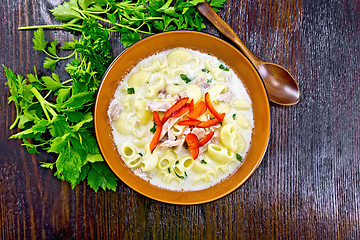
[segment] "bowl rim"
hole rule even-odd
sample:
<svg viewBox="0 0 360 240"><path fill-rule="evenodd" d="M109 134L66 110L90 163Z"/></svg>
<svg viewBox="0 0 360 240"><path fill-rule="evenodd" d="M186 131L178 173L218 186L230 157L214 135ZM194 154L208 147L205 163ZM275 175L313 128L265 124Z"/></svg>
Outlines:
<svg viewBox="0 0 360 240"><path fill-rule="evenodd" d="M245 183L260 165L267 151L269 143L271 131L271 114L270 103L267 91L263 80L255 66L245 54L244 54L232 44L212 34L191 30L174 30L172 31L163 32L148 36L147 36L133 44L119 53L113 60L103 75L97 91L95 104L94 109L94 124L96 139L101 153L106 163L113 172L122 182L133 190L147 197L164 203L180 205L190 205L201 204L211 202L219 199L233 192ZM184 32L201 35L215 39L217 41L219 41L231 48L235 51L242 55L255 71L257 76L260 80L266 97L267 119L269 123L267 127L267 138L265 146L262 152L259 156L254 166L246 175L245 177L234 186L230 188L218 195L209 198L205 198L201 200L187 201L177 201L165 200L159 197L154 196L147 192L139 189L131 185L118 174L116 172L113 168L108 160L105 156L103 147L100 143L99 131L97 123L97 111L99 103L98 99L104 84L104 81L115 64L120 57L135 48L139 45L148 40L153 38L157 38L172 34L182 33ZM211 188L222 183L221 182L210 187ZM165 190L172 192L178 192L166 189ZM232 175L242 167L240 166ZM139 177L134 174L138 179Z"/></svg>

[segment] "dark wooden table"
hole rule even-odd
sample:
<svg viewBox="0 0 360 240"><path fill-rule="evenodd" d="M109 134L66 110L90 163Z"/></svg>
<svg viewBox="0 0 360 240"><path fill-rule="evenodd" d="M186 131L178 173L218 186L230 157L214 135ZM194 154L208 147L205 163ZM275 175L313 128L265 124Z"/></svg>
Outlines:
<svg viewBox="0 0 360 240"><path fill-rule="evenodd" d="M360 0L228 0L220 14L234 29L249 48L261 59L281 64L290 71L297 80L302 90L302 99L296 106L286 107L271 104L272 117L271 134L268 150L260 166L243 186L219 200L205 204L192 206L180 206L161 203L142 196L120 182L116 192L99 190L97 194L83 183L72 190L68 184L53 177L52 172L39 166L40 162L56 157L43 152L37 155L29 155L18 140L8 140L9 136L18 130L8 130L15 117L15 106L7 104L8 91L4 71L0 70L0 116L1 120L0 169L0 239L212 239L360 239L360 71ZM55 22L48 10L63 1L59 0L0 0L0 62L22 75L32 72L34 64L39 68L45 56L32 49L32 31L18 31L17 26L47 24ZM48 38L66 40L71 38L70 34L61 30L45 32ZM117 42L119 36L113 35L113 55L118 54L122 50ZM209 23L206 32L221 36Z"/></svg>

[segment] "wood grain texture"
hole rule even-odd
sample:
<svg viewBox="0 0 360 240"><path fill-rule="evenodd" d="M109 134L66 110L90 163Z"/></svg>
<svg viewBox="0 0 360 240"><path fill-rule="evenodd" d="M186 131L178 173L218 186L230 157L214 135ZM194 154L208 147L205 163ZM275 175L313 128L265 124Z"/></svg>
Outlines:
<svg viewBox="0 0 360 240"><path fill-rule="evenodd" d="M192 206L178 206L161 203L142 196L120 182L117 192L92 191L84 183L71 190L69 185L54 178L51 172L39 167L39 163L56 157L45 153L30 156L18 140L8 140L9 136L18 130L8 130L15 117L15 106L7 104L8 91L4 72L0 70L0 133L0 239L360 239L360 139L360 68L360 0L293 0L228 0L220 15L235 31L253 53L263 60L277 63L287 68L298 81L302 92L302 99L298 105L291 107L271 105L272 117L271 136L267 152L260 166L243 186L220 200L205 204ZM34 65L40 67L45 56L32 50L32 31L17 31L17 26L47 24L55 22L48 10L62 1L58 0L0 0L0 63L23 75L32 71ZM72 38L68 33L61 31L46 31L46 37L64 40ZM122 50L118 43L119 35L113 34L114 56ZM207 32L220 36L216 29L208 24Z"/></svg>

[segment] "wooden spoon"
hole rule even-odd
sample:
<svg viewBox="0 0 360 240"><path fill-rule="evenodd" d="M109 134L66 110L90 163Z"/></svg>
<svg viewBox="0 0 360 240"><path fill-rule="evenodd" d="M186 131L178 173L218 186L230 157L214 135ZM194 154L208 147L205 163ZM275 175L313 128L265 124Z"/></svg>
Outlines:
<svg viewBox="0 0 360 240"><path fill-rule="evenodd" d="M257 58L245 45L239 38L231 27L224 21L221 18L212 8L206 1L202 3L199 3L196 7L197 11L199 12L213 24L217 29L234 43L253 64L257 69L265 85L270 101L271 101L280 105L293 105L299 102L300 98L300 90L298 84L288 71L282 67L276 64L262 61Z"/></svg>

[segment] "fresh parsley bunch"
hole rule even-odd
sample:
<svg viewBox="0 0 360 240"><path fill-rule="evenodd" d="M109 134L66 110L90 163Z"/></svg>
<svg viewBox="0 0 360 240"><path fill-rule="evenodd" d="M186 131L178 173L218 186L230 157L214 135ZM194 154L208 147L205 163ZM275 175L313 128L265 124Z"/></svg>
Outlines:
<svg viewBox="0 0 360 240"><path fill-rule="evenodd" d="M116 31L121 33L121 42L127 47L145 36L161 31L166 31L179 29L198 30L205 28L202 18L195 9L195 5L205 0L194 0L190 1L182 0L173 1L153 0L124 1L104 0L69 0L51 10L54 17L63 23L55 25L23 27L18 29L36 29L33 40L35 50L44 52L47 56L43 64L44 68L54 71L58 62L64 60L69 61L64 70L69 74L69 79L60 79L60 76L52 72L50 76L39 76L35 67L33 74L28 74L25 78L4 67L6 74L8 87L11 95L7 100L14 103L16 110L16 118L10 129L18 127L21 131L11 136L10 139L21 139L29 153L38 153L38 148L50 153L58 154L55 162L40 163L42 167L53 169L55 176L62 180L69 182L73 188L79 183L86 179L89 186L96 191L100 188L116 190L118 179L105 163L100 152L95 138L93 122L93 109L95 97L101 78L113 59L111 55L110 32ZM45 40L43 28L56 28L61 27L72 32L77 33L78 37L69 42L62 43L60 48L57 40L50 42ZM222 7L226 0L211 0L210 5L216 9ZM60 57L58 53L65 50L71 52L68 56Z"/></svg>

